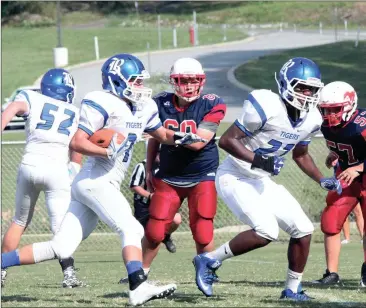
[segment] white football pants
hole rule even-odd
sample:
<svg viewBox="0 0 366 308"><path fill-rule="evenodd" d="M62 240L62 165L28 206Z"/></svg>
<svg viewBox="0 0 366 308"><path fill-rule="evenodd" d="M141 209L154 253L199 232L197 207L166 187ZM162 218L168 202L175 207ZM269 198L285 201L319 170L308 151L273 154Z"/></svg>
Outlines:
<svg viewBox="0 0 366 308"><path fill-rule="evenodd" d="M52 232L56 233L69 206L70 202L70 182L67 165L57 164L53 161L46 161L32 165L21 163L18 169L16 193L16 204L15 215L12 220L18 225L25 227L31 222L33 215L35 206L41 191L44 191L45 195L46 206L48 213Z"/></svg>
<svg viewBox="0 0 366 308"><path fill-rule="evenodd" d="M218 194L240 221L249 226L260 236L270 240L277 240L280 228L294 238L300 238L312 233L314 229L313 225L302 209L300 205L297 201L284 187L273 182L269 177L265 177L258 179L244 177L235 169L223 163L217 170L215 183Z"/></svg>
<svg viewBox="0 0 366 308"><path fill-rule="evenodd" d="M121 193L119 188L103 177L94 176L89 170L82 170L75 178L72 185L72 198L69 209L67 212L59 230L51 241L52 248L58 258L64 259L70 257L74 252L82 241L88 237L96 227L99 218L104 222L112 229L119 234L122 242L122 247L132 245L141 249L141 241L144 234L144 230L141 224L133 217L130 205L126 199Z"/></svg>

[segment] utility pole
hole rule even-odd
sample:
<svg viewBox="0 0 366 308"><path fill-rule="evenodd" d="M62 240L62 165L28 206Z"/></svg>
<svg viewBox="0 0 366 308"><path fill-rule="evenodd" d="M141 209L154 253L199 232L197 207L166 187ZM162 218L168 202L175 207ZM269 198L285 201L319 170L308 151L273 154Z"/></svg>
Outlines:
<svg viewBox="0 0 366 308"><path fill-rule="evenodd" d="M57 47L62 47L62 43L61 30L61 8L60 1L57 1L57 8L56 6L57 14L57 33L58 43Z"/></svg>

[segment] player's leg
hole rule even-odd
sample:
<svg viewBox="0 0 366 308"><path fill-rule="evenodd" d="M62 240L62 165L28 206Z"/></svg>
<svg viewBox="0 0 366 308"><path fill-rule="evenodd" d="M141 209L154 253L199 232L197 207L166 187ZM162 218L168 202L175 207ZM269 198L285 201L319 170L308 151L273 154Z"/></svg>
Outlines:
<svg viewBox="0 0 366 308"><path fill-rule="evenodd" d="M194 262L196 270L196 283L199 289L207 296L212 296L212 286L215 276L213 275L220 266L222 261L232 257L237 256L267 245L278 237L279 229L275 216L270 213L262 197L262 193L266 188L262 180L240 178L236 173L218 168L216 179L216 188L218 194L236 217L245 224L250 226L251 229L240 233L230 241L224 244L215 250L206 254L199 255L194 258ZM207 271L212 272L207 276Z"/></svg>
<svg viewBox="0 0 366 308"><path fill-rule="evenodd" d="M92 211L96 213L100 219L104 222L120 236L122 244L122 255L129 277L129 294L130 304L136 305L145 303L146 301L165 297L173 293L176 289L176 285L172 284L164 286L155 286L147 283L142 267L142 258L141 241L144 234L143 228L133 215L131 209L127 200L120 192L119 188L107 181L103 180L96 180L86 179L75 184L75 180L73 186L79 193L77 199L88 205Z"/></svg>
<svg viewBox="0 0 366 308"><path fill-rule="evenodd" d="M357 197L352 188L354 184L343 189L342 193L340 196L335 192L332 191L328 193L326 200L326 206L322 213L321 220L321 228L324 235L324 241L325 253L327 268L325 273L321 279L315 281L313 282L330 285L341 283L338 273L338 268L341 245L340 233L345 221L358 202Z"/></svg>
<svg viewBox="0 0 366 308"><path fill-rule="evenodd" d="M26 227L31 221L33 214L35 205L41 189L34 183L35 175L31 175L38 170L34 167L21 164L18 171L17 179L15 203L16 208L14 217L3 238L2 245L2 253L13 251L18 248L22 235ZM2 269L1 274L1 285L4 286L7 275L6 269Z"/></svg>
<svg viewBox="0 0 366 308"><path fill-rule="evenodd" d="M2 269L8 267L33 264L57 258L60 259L65 259L70 257L74 253L81 241L89 236L96 226L98 219L94 212L87 207L77 201L71 201L69 209L64 218L58 231L50 241L31 244L7 253L2 253L1 264Z"/></svg>
<svg viewBox="0 0 366 308"><path fill-rule="evenodd" d="M150 216L145 232L145 236L143 240L143 267L146 273L148 272L154 259L158 252L160 244L164 239L168 232L175 215L180 207L183 200L179 194L184 189L177 187L175 187L166 183L159 179L154 178L155 191L149 206Z"/></svg>
<svg viewBox="0 0 366 308"><path fill-rule="evenodd" d="M300 301L308 300L311 298L301 291L301 282L303 274L307 261L309 253L311 240L311 236L314 230L314 226L306 215L297 201L283 186L275 183L267 178L268 186L272 186L270 190L276 192L276 197L273 201L273 194L267 194L266 199L272 206L267 209L275 215L281 229L286 232L291 236L289 243L287 255L288 259L288 264L287 277L284 290L281 295L281 298L288 298Z"/></svg>
<svg viewBox="0 0 366 308"><path fill-rule="evenodd" d="M345 239L341 241L341 244L348 244L350 241L350 224L349 217L347 217L343 226L342 229L344 236Z"/></svg>
<svg viewBox="0 0 366 308"><path fill-rule="evenodd" d="M364 175L363 178L363 186L361 192L361 198L360 205L362 213L364 223L363 238L363 239L364 261L361 267L361 277L360 286L366 288L366 175Z"/></svg>
<svg viewBox="0 0 366 308"><path fill-rule="evenodd" d="M36 167L21 164L18 171L17 179L15 203L16 206L13 220L4 236L2 244L2 252L8 252L18 248L23 232L32 219L36 202L40 193L40 187L35 182L37 175L34 171L38 171Z"/></svg>
<svg viewBox="0 0 366 308"><path fill-rule="evenodd" d="M176 213L174 217L170 227L163 241L164 244L169 252L174 253L176 252L176 246L172 238L172 233L174 233L178 228L182 221L182 219L180 213Z"/></svg>
<svg viewBox="0 0 366 308"><path fill-rule="evenodd" d="M211 252L214 248L214 223L213 223L217 207L217 194L214 181L204 181L189 189L188 196L189 218L191 231L196 244L197 255L207 252Z"/></svg>
<svg viewBox="0 0 366 308"><path fill-rule="evenodd" d="M45 197L48 214L50 221L51 231L56 234L67 211L71 200L71 188L69 184L69 177L66 166L65 168L52 168L52 174L48 173L45 177ZM60 259L59 261L64 278L61 285L66 288L70 288L82 286L84 283L77 278L74 263L74 258L72 257L65 259Z"/></svg>
<svg viewBox="0 0 366 308"><path fill-rule="evenodd" d="M355 216L356 224L359 234L362 241L364 234L364 221L363 217L360 203L358 203L354 209L353 212Z"/></svg>

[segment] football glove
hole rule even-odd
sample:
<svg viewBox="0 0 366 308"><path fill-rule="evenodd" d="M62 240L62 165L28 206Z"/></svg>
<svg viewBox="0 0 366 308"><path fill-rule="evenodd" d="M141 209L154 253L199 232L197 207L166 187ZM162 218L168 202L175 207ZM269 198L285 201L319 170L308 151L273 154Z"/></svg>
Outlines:
<svg viewBox="0 0 366 308"><path fill-rule="evenodd" d="M342 191L342 187L340 181L334 177L330 177L332 178L322 178L320 181L320 186L324 189L328 191L337 191L338 195L341 195Z"/></svg>
<svg viewBox="0 0 366 308"><path fill-rule="evenodd" d="M113 160L117 159L116 158L124 153L124 151L129 143L130 134L121 142L123 143L119 143L118 139L118 135L119 134L115 133L112 138L110 143L107 149L106 148L107 152L108 159Z"/></svg>
<svg viewBox="0 0 366 308"><path fill-rule="evenodd" d="M280 173L281 169L284 165L284 162L285 158L283 157L273 156L269 156L263 155L256 153L254 157L254 159L251 166L251 169L258 168L270 173L272 175L277 175Z"/></svg>
<svg viewBox="0 0 366 308"><path fill-rule="evenodd" d="M207 140L198 136L198 135L191 133L175 132L173 137L176 145L189 145L194 143L201 142L207 143Z"/></svg>

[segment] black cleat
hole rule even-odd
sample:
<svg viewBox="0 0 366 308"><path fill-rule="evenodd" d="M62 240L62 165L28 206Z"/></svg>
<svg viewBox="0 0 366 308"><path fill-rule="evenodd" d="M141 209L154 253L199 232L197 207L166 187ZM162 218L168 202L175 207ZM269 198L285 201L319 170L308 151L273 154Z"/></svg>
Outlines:
<svg viewBox="0 0 366 308"><path fill-rule="evenodd" d="M170 234L167 234L164 239L163 242L165 245L167 250L171 253L175 253L176 251L176 247L172 239Z"/></svg>
<svg viewBox="0 0 366 308"><path fill-rule="evenodd" d="M366 263L365 261L362 265L361 270L361 277L360 286L364 288L366 288Z"/></svg>
<svg viewBox="0 0 366 308"><path fill-rule="evenodd" d="M341 281L339 275L335 272L330 273L328 269L327 268L325 274L323 274L323 278L314 281L312 282L316 284L329 285L340 285L341 283Z"/></svg>

